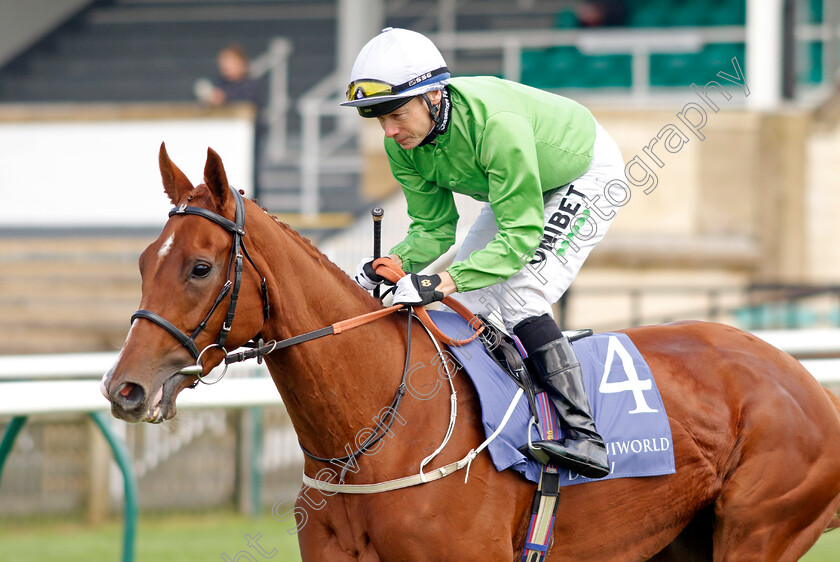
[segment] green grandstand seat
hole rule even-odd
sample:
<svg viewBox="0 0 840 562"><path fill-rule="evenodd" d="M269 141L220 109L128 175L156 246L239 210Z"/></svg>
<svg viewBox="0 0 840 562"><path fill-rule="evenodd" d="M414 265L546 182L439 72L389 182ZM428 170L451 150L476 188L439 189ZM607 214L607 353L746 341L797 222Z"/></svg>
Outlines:
<svg viewBox="0 0 840 562"><path fill-rule="evenodd" d="M824 9L824 0L810 0L810 17L808 20L809 23L822 23L824 15L823 13Z"/></svg>
<svg viewBox="0 0 840 562"><path fill-rule="evenodd" d="M541 87L540 83L543 79L547 62L547 57L546 50L523 50L521 58L522 70L521 81L526 84L537 87Z"/></svg>
<svg viewBox="0 0 840 562"><path fill-rule="evenodd" d="M722 70L731 74L732 70L732 57L737 58L743 70L745 63L745 45L742 43L721 43L707 45L698 56L699 62L697 71L700 75L699 78L695 78L694 81L703 80L708 75L710 80L720 71Z"/></svg>
<svg viewBox="0 0 840 562"><path fill-rule="evenodd" d="M562 10L555 15L554 20L554 28L559 29L572 29L577 28L580 26L578 18L574 11L569 9Z"/></svg>
<svg viewBox="0 0 840 562"><path fill-rule="evenodd" d="M630 4L628 15L628 25L634 27L704 26L709 25L719 26L740 25L745 25L746 0L713 0L705 2L700 2L692 0L638 0ZM813 3L821 4L821 0L809 0Z"/></svg>
<svg viewBox="0 0 840 562"><path fill-rule="evenodd" d="M706 21L707 25L722 26L745 25L746 17L746 0L723 0L706 7L707 12Z"/></svg>
<svg viewBox="0 0 840 562"><path fill-rule="evenodd" d="M706 25L710 11L709 6L704 3L686 3L673 6L668 10L665 11L666 17L666 23L670 26L699 26Z"/></svg>
<svg viewBox="0 0 840 562"><path fill-rule="evenodd" d="M631 9L628 15L628 25L632 27L661 27L666 25L668 13L667 2L653 3L641 6L637 9Z"/></svg>
<svg viewBox="0 0 840 562"><path fill-rule="evenodd" d="M686 87L696 80L698 61L698 55L689 53L682 53L678 54L655 54L651 55L650 66L650 86L667 87L679 86Z"/></svg>
<svg viewBox="0 0 840 562"><path fill-rule="evenodd" d="M707 6L709 13L709 21L716 25L744 25L746 18L746 0L712 0Z"/></svg>
<svg viewBox="0 0 840 562"><path fill-rule="evenodd" d="M608 55L586 56L581 64L583 74L582 79L585 87L592 87L629 88L632 84L632 55L618 55Z"/></svg>
<svg viewBox="0 0 840 562"><path fill-rule="evenodd" d="M804 328L816 325L820 316L811 308L800 304L782 303L773 303L751 307L744 307L733 312L736 320L741 327L748 330L763 329L798 328Z"/></svg>
<svg viewBox="0 0 840 562"><path fill-rule="evenodd" d="M586 87L586 79L585 81L586 67L584 61L584 57L576 47L557 47L550 50L548 72L553 84L552 88L571 87Z"/></svg>
<svg viewBox="0 0 840 562"><path fill-rule="evenodd" d="M823 50L820 42L798 43L796 48L801 52L801 56L797 56L796 60L797 68L797 81L801 83L812 84L818 84L822 82L823 76L822 54Z"/></svg>
<svg viewBox="0 0 840 562"><path fill-rule="evenodd" d="M562 46L536 51L523 51L522 60L522 82L528 85L544 89L554 89L564 87L578 87L581 82L580 75L586 70L581 66L582 56L576 47Z"/></svg>

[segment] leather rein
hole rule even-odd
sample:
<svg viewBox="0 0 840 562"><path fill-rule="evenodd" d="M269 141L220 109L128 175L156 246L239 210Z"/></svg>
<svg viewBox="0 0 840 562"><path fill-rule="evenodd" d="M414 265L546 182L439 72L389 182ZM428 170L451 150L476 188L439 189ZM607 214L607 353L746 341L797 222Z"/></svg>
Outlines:
<svg viewBox="0 0 840 562"><path fill-rule="evenodd" d="M230 220L212 211L184 204L174 207L169 213L169 217L184 215L196 215L212 221L231 233L233 238L228 263L228 278L206 316L190 336L155 312L144 309L137 310L131 317L131 321L142 318L157 324L180 342L196 360L195 365L179 370L180 374L195 375L198 379L191 385L192 389L200 382L211 385L221 380L230 364L254 358L261 362L263 356L281 349L326 336L338 334L369 323L404 308L402 304L392 306L344 320L322 328L279 341L263 342L261 338L256 342L250 341L243 346L249 350L229 354L224 345L233 323L243 270L243 255L251 263L261 280L264 322L269 318L270 308L268 300L266 279L260 272L244 245L245 225L244 199L239 191L231 187L236 205L235 221ZM373 433L357 449L344 457L336 458L318 457L300 446L306 455L319 462L345 462L354 460L374 445L389 431L406 390L406 382L410 361L412 319L415 314L435 339L448 345L461 346L473 341L485 329L479 319L456 300L446 296L442 302L466 319L475 331L471 337L463 340L454 340L442 332L434 323L424 307L408 307L407 341L406 358L402 379L388 412L387 423L384 415ZM215 343L209 345L199 352L195 340L204 329L212 316L229 293L230 299L226 316ZM210 383L202 378L203 368L201 357L206 351L217 346L224 353L225 370L219 378ZM373 264L378 274L395 284L406 273L389 258L378 258ZM347 469L348 463L342 473L342 480Z"/></svg>

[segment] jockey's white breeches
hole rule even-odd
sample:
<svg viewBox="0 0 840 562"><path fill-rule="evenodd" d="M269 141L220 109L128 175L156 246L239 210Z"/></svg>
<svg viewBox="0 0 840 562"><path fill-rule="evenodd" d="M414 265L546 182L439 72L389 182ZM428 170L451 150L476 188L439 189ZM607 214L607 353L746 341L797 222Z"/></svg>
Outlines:
<svg viewBox="0 0 840 562"><path fill-rule="evenodd" d="M552 306L569 287L592 250L603 238L619 210L629 198L624 172L624 164L618 145L600 125L596 123L596 136L593 159L588 170L572 182L546 194L544 235L531 260L517 273L505 281L480 289L451 295L473 312L503 322L509 332L520 321L529 317L552 313ZM474 251L484 248L497 233L497 224L490 203L484 205L453 261L465 260Z"/></svg>

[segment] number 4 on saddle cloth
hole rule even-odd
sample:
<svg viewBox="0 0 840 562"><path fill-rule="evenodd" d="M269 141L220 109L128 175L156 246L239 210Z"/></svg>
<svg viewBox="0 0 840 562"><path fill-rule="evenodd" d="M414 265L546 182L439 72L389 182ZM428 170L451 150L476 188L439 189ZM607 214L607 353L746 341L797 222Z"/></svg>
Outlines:
<svg viewBox="0 0 840 562"><path fill-rule="evenodd" d="M635 346L625 334L606 332L573 341L572 345L581 366L595 424L606 445L611 471L603 480L615 478L655 476L675 473L675 465L670 427L662 401L649 368ZM497 438L490 442L488 449L497 471L512 468L532 482L539 482L542 466L520 452L519 448L527 445L530 430L532 442L542 439L562 439L562 423L558 423L557 415L544 393L539 393L536 402L540 426L557 432L552 436L541 436L531 424L531 409L525 396L521 397L507 424ZM449 350L463 367L477 390L482 411L482 421L488 438L498 428L519 386L490 355L480 342L474 341L465 346L449 346ZM473 330L460 315L445 311L429 311L434 321L443 332L455 340L463 338ZM561 486L594 481L562 468L558 468Z"/></svg>

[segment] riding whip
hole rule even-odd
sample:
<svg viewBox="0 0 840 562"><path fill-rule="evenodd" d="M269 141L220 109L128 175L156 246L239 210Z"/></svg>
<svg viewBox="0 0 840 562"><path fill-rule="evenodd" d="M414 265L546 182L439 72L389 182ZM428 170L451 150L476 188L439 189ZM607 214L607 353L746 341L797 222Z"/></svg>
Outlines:
<svg viewBox="0 0 840 562"><path fill-rule="evenodd" d="M381 221L385 211L380 207L374 207L371 211L373 222L373 246L374 244L373 256L374 260L381 257ZM378 284L374 290L373 297L380 298L380 288Z"/></svg>

